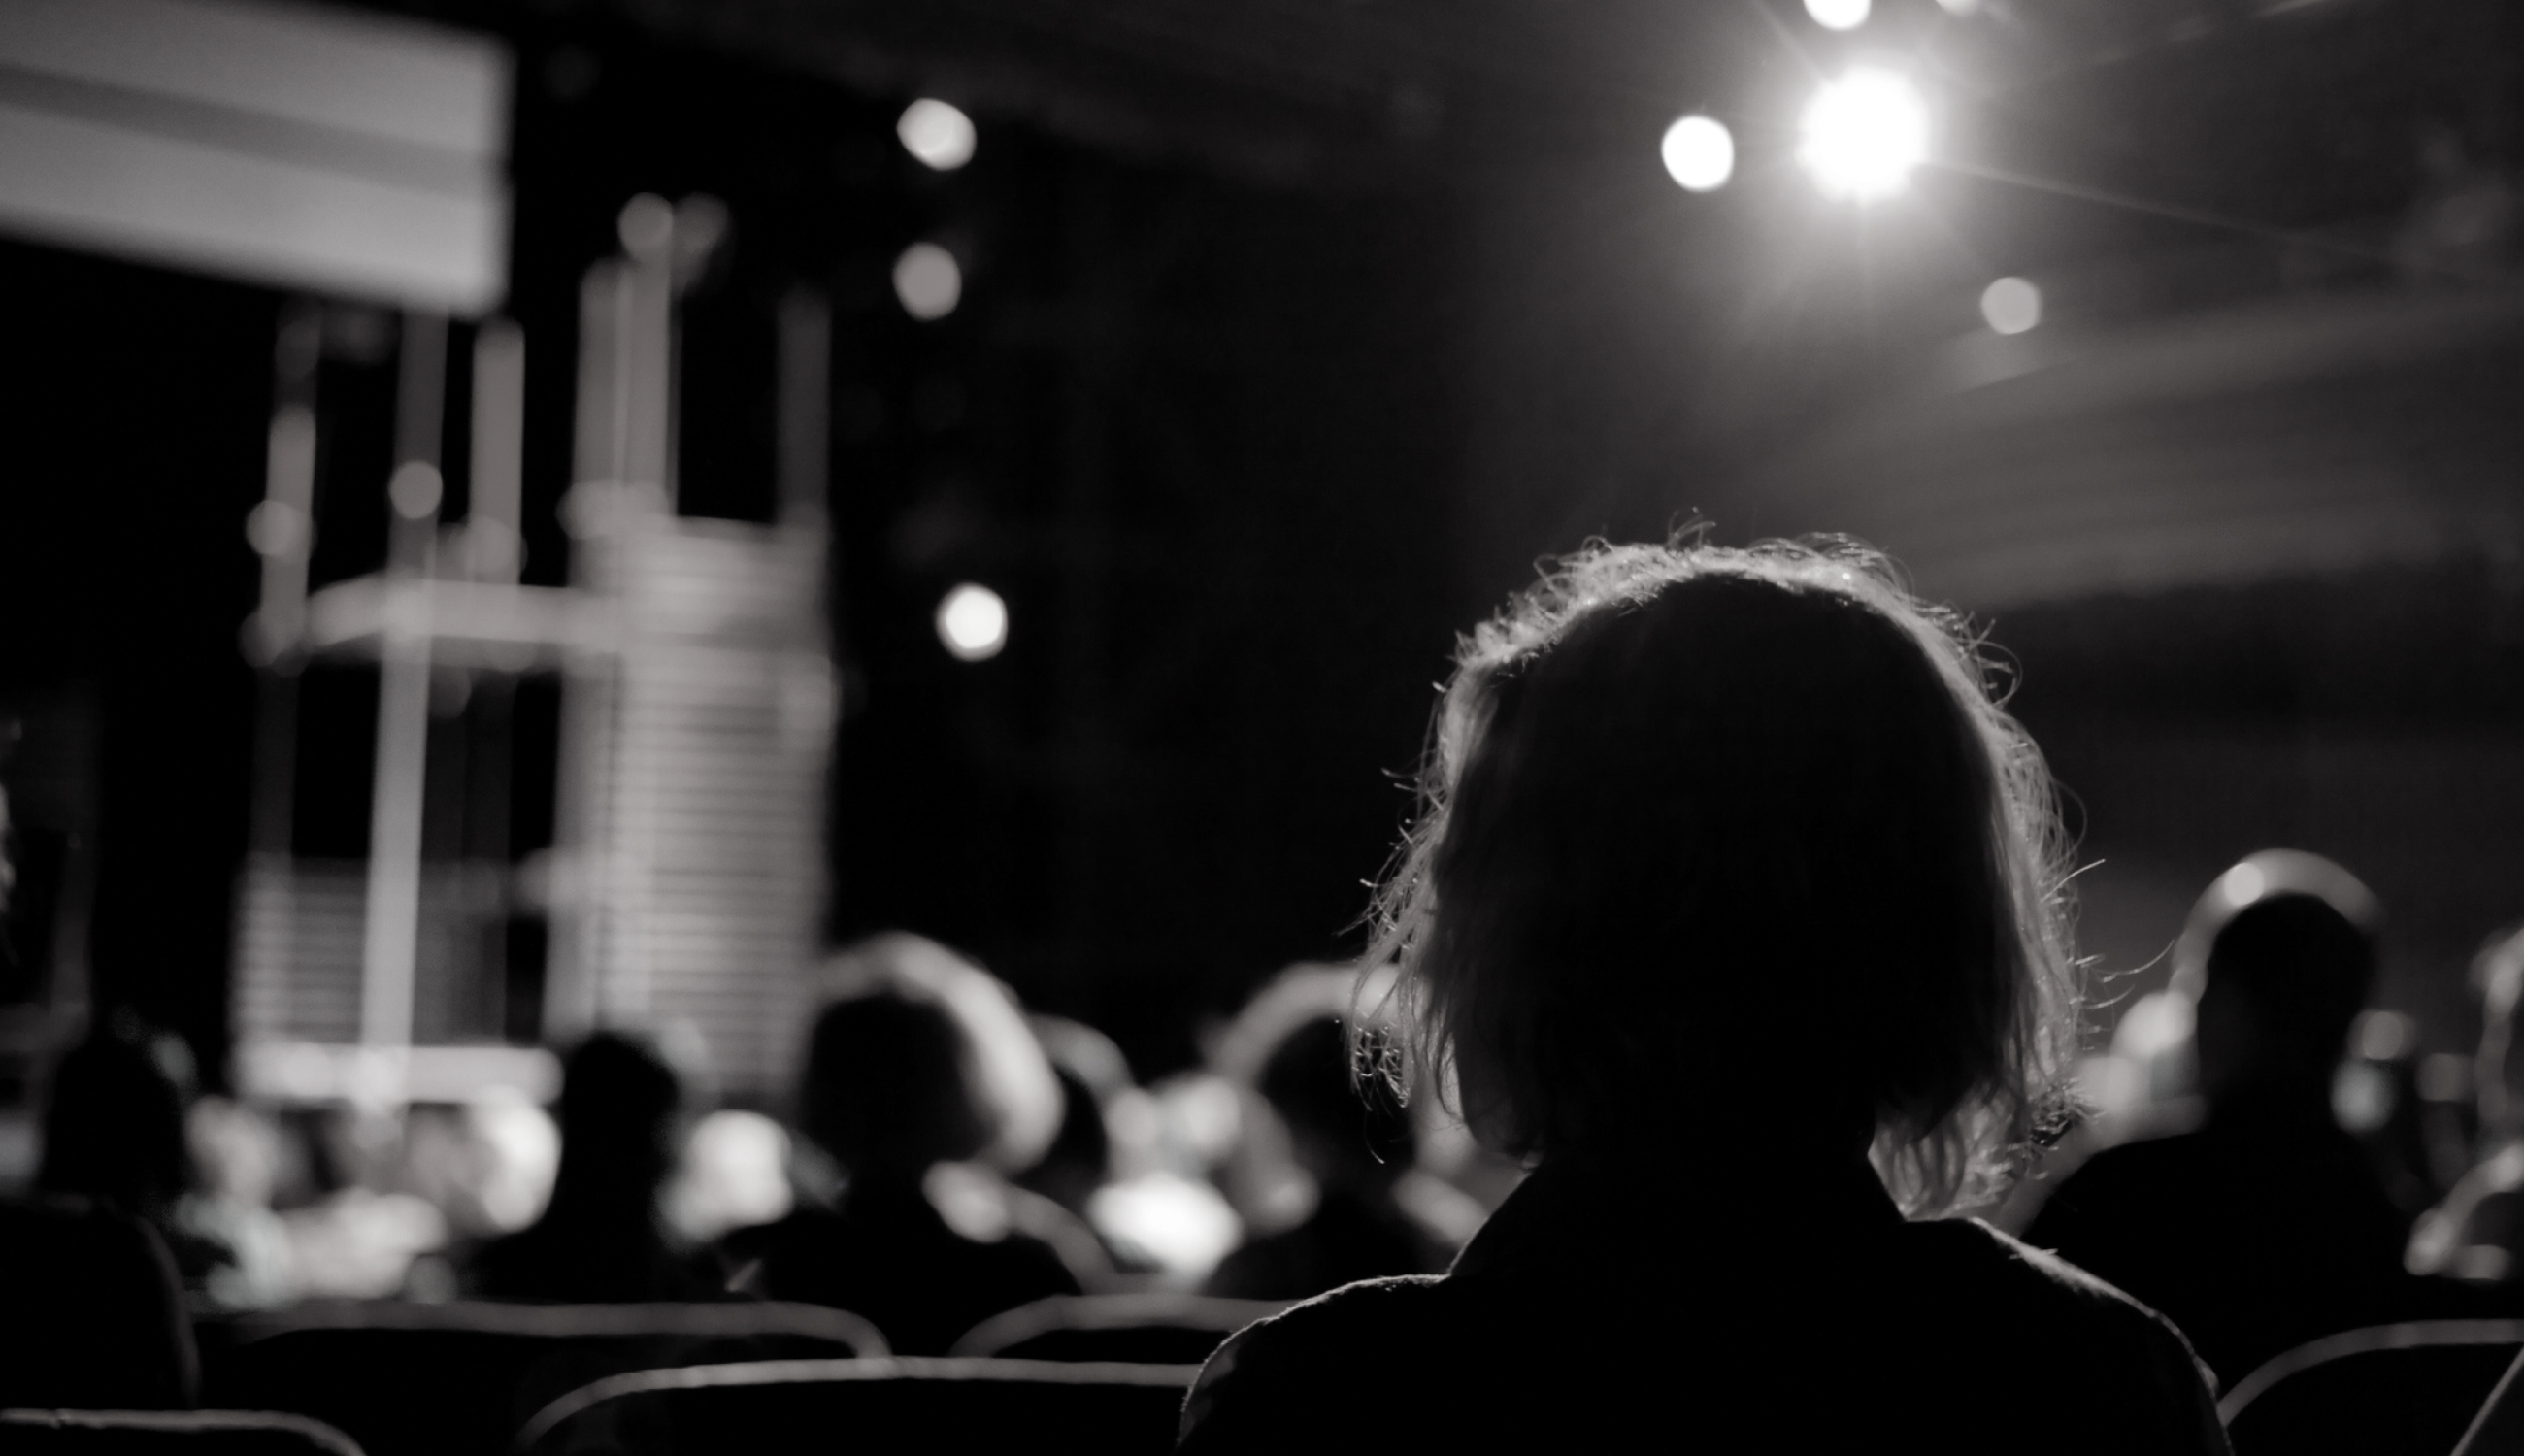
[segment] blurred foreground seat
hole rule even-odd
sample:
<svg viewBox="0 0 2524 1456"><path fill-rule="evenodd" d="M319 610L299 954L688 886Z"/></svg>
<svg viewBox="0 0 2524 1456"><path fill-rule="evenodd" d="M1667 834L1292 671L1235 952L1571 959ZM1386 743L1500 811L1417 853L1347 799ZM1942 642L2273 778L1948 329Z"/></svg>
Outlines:
<svg viewBox="0 0 2524 1456"><path fill-rule="evenodd" d="M515 1449L530 1456L693 1456L723 1451L768 1456L848 1450L853 1456L946 1452L1042 1450L1158 1455L1173 1450L1180 1409L1198 1365L902 1357L865 1360L792 1360L646 1371L604 1379L550 1404L520 1431Z"/></svg>
<svg viewBox="0 0 2524 1456"><path fill-rule="evenodd" d="M2524 1345L2524 1319L2417 1321L2354 1330L2314 1340L2279 1355L2236 1383L2218 1403L2235 1456L2446 1456L2453 1451Z"/></svg>
<svg viewBox="0 0 2524 1456"><path fill-rule="evenodd" d="M1056 1297L1036 1300L984 1321L959 1338L949 1353L957 1357L997 1357L1059 1361L1111 1361L1153 1364L1200 1364L1236 1330L1287 1308L1287 1301L1237 1299L1170 1291Z"/></svg>
<svg viewBox="0 0 2524 1456"><path fill-rule="evenodd" d="M215 1410L188 1412L50 1410L0 1410L0 1449L31 1456L362 1456L361 1448L342 1432L303 1416L258 1411Z"/></svg>
<svg viewBox="0 0 2524 1456"><path fill-rule="evenodd" d="M378 1302L313 1305L240 1319L206 1344L205 1398L220 1406L287 1411L314 1417L346 1431L371 1456L470 1456L505 1452L520 1424L554 1399L602 1377L628 1371L730 1361L883 1356L889 1348L875 1328L855 1315L824 1307L767 1302L581 1305Z"/></svg>
<svg viewBox="0 0 2524 1456"><path fill-rule="evenodd" d="M0 1202L0 1406L101 1409L183 1409L196 1403L195 1350L185 1322L177 1272L159 1234L139 1219L78 1199L47 1199L35 1202Z"/></svg>

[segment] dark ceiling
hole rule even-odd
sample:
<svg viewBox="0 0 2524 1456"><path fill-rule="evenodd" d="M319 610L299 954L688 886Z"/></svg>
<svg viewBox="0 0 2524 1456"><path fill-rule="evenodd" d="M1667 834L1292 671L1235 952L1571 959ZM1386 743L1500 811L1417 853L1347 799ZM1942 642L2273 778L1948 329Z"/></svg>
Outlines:
<svg viewBox="0 0 2524 1456"><path fill-rule="evenodd" d="M985 116L1022 119L1073 139L1139 156L1188 156L1249 179L1342 184L1452 173L1486 163L1565 161L1611 145L1652 150L1655 125L1695 107L1784 135L1808 78L1855 57L1896 55L1932 77L1956 105L2013 119L1998 145L2080 132L2108 152L2163 154L2172 137L2187 180L2222 192L2273 169L2235 166L2284 129L2333 153L2331 173L2365 152L2401 150L2358 136L2378 95L2420 74L2449 115L2501 108L2513 62L2501 6L2459 0L1883 0L1869 24L1844 36L1820 30L1793 0L541 0L529 6L461 0L386 0L386 7L505 29L611 24L822 76L874 96L938 93Z"/></svg>

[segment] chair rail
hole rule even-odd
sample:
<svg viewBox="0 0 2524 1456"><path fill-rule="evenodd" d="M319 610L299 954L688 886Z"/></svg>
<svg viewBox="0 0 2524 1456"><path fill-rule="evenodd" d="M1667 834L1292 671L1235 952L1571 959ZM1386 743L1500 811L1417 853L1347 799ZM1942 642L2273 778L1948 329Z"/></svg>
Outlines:
<svg viewBox="0 0 2524 1456"><path fill-rule="evenodd" d="M1033 1301L986 1319L958 1337L948 1354L954 1357L989 1357L1025 1340L1061 1331L1095 1331L1167 1326L1231 1334L1253 1322L1285 1310L1294 1301L1259 1300L1162 1292L1139 1292L1095 1295L1058 1295Z"/></svg>
<svg viewBox="0 0 2524 1456"><path fill-rule="evenodd" d="M2257 1399L2280 1382L2305 1371L2345 1357L2380 1351L2444 1346L2524 1343L2524 1319L2467 1319L2407 1322L2352 1330L2314 1339L2273 1357L2236 1383L2217 1402L2220 1421L2229 1424Z"/></svg>
<svg viewBox="0 0 2524 1456"><path fill-rule="evenodd" d="M666 1335L724 1337L783 1334L810 1335L848 1343L860 1358L889 1357L892 1348L876 1326L855 1313L819 1305L784 1301L668 1302L608 1304L539 1304L470 1300L442 1303L325 1301L244 1317L234 1323L234 1341L241 1347L280 1335L311 1330L369 1329L461 1331L555 1337Z"/></svg>
<svg viewBox="0 0 2524 1456"><path fill-rule="evenodd" d="M636 1372L601 1379L558 1398L539 1411L517 1432L513 1449L526 1453L561 1423L605 1401L627 1396L678 1389L836 1382L873 1382L901 1379L936 1381L996 1381L1040 1383L1167 1385L1188 1389L1198 1376L1200 1366L930 1357L885 1357L872 1359L820 1359L756 1361Z"/></svg>
<svg viewBox="0 0 2524 1456"><path fill-rule="evenodd" d="M284 1412L215 1410L162 1411L13 1408L0 1411L0 1428L12 1427L56 1430L202 1432L207 1431L285 1431L305 1436L313 1444L337 1456L364 1456L360 1446L345 1432L311 1418Z"/></svg>

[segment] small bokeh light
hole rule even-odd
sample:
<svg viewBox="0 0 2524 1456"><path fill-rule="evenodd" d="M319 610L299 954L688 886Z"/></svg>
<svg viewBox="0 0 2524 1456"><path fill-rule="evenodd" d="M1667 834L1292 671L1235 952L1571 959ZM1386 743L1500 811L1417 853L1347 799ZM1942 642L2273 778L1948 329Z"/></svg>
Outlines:
<svg viewBox="0 0 2524 1456"><path fill-rule="evenodd" d="M959 304L962 287L961 269L951 254L936 244L924 242L911 245L899 256L894 269L894 282L898 302L912 317L925 321L940 319L951 314Z"/></svg>
<svg viewBox="0 0 2524 1456"><path fill-rule="evenodd" d="M1679 185L1692 192L1709 192L1723 186L1734 170L1734 143L1729 129L1713 118L1694 114L1676 121L1664 134L1661 150L1665 168Z"/></svg>
<svg viewBox="0 0 2524 1456"><path fill-rule="evenodd" d="M1899 193L1926 153L1928 125L1926 106L1909 80L1895 73L1860 67L1824 86L1808 106L1802 118L1799 159L1825 194L1862 202Z"/></svg>
<svg viewBox="0 0 2524 1456"><path fill-rule="evenodd" d="M1979 300L1980 311L1989 327L1996 333L2010 335L2024 333L2037 326L2042 320L2042 297L2037 285L2021 277L2008 276L1995 280L1984 289Z"/></svg>
<svg viewBox="0 0 2524 1456"><path fill-rule="evenodd" d="M974 154L978 136L969 116L948 102L924 97L911 103L898 121L897 135L908 153L927 167L940 171L955 170L967 164Z"/></svg>
<svg viewBox="0 0 2524 1456"><path fill-rule="evenodd" d="M1805 7L1812 20L1831 30L1850 30L1862 25L1870 16L1872 0L1805 0Z"/></svg>
<svg viewBox="0 0 2524 1456"><path fill-rule="evenodd" d="M951 589L941 602L936 614L936 628L941 641L950 655L963 661L980 661L995 656L1005 646L1008 628L1008 609L999 595L986 586L966 582Z"/></svg>
<svg viewBox="0 0 2524 1456"><path fill-rule="evenodd" d="M389 501L396 512L404 518L417 520L427 516L439 509L443 494L443 480L437 468L423 461L407 461L396 469L388 484Z"/></svg>

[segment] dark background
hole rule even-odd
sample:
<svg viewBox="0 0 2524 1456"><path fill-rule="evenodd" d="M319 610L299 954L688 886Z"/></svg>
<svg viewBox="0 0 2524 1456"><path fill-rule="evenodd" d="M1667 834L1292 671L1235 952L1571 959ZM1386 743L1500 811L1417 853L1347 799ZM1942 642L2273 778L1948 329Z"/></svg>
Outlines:
<svg viewBox="0 0 2524 1456"><path fill-rule="evenodd" d="M1828 36L1792 4L1006 3L626 3L392 6L506 37L517 52L511 314L529 334L528 579L560 581L577 283L634 191L723 198L736 230L687 313L683 510L759 519L772 509L772 311L801 283L834 299L834 626L844 684L831 824L834 938L903 925L970 949L1038 1003L1105 1025L1148 1075L1190 1060L1198 1028L1289 959L1339 955L1394 834L1451 634L1589 532L1652 536L1702 513L1726 542L1778 530L1858 529L1981 616L2021 664L2020 707L2075 795L2090 945L2115 973L2145 967L2223 863L2273 843L2334 852L2377 885L2396 916L2386 998L2419 1013L2432 1047L2469 1038L2461 964L2481 935L2524 911L2518 625L2512 223L2470 252L2411 250L2448 154L2482 187L2516 168L2519 19L2488 0L2249 4L1885 1L1863 31ZM256 580L240 523L260 493L278 295L13 244L0 247L0 699L30 726L5 776L28 824L87 846L95 995L179 1028L218 1065L252 745L254 683L235 647ZM2012 271L2042 282L2051 316L2029 340L2107 372L2157 331L2447 298L2493 318L2464 343L2362 364L2354 328L2327 382L2302 386L2239 364L2171 405L2038 392L2075 367L1905 405L1972 345L1979 286ZM1937 94L1940 159L1909 198L1861 213L1818 199L1790 160L1795 113L1819 77L1872 55L1898 56ZM393 318L327 312L318 582L380 558ZM370 693L356 673L310 673L294 834L301 853L357 854L364 844ZM2086 530L2118 489L2048 484L2066 461L2123 480L2143 571L2000 572ZM2358 475L2368 515L2326 555L2268 551L2346 459L2418 460L2414 474ZM1664 125L1692 108L1727 119L1742 148L1735 183L1707 197L1675 189L1655 154ZM1008 652L969 666L939 650L929 617L946 587L971 578L1009 600ZM971 167L932 174L894 142L894 118L920 93L957 100L982 128ZM946 243L966 270L962 307L923 325L893 302L891 262L914 239ZM549 841L550 684L522 694L516 853ZM1941 501L2029 481L1960 533Z"/></svg>

